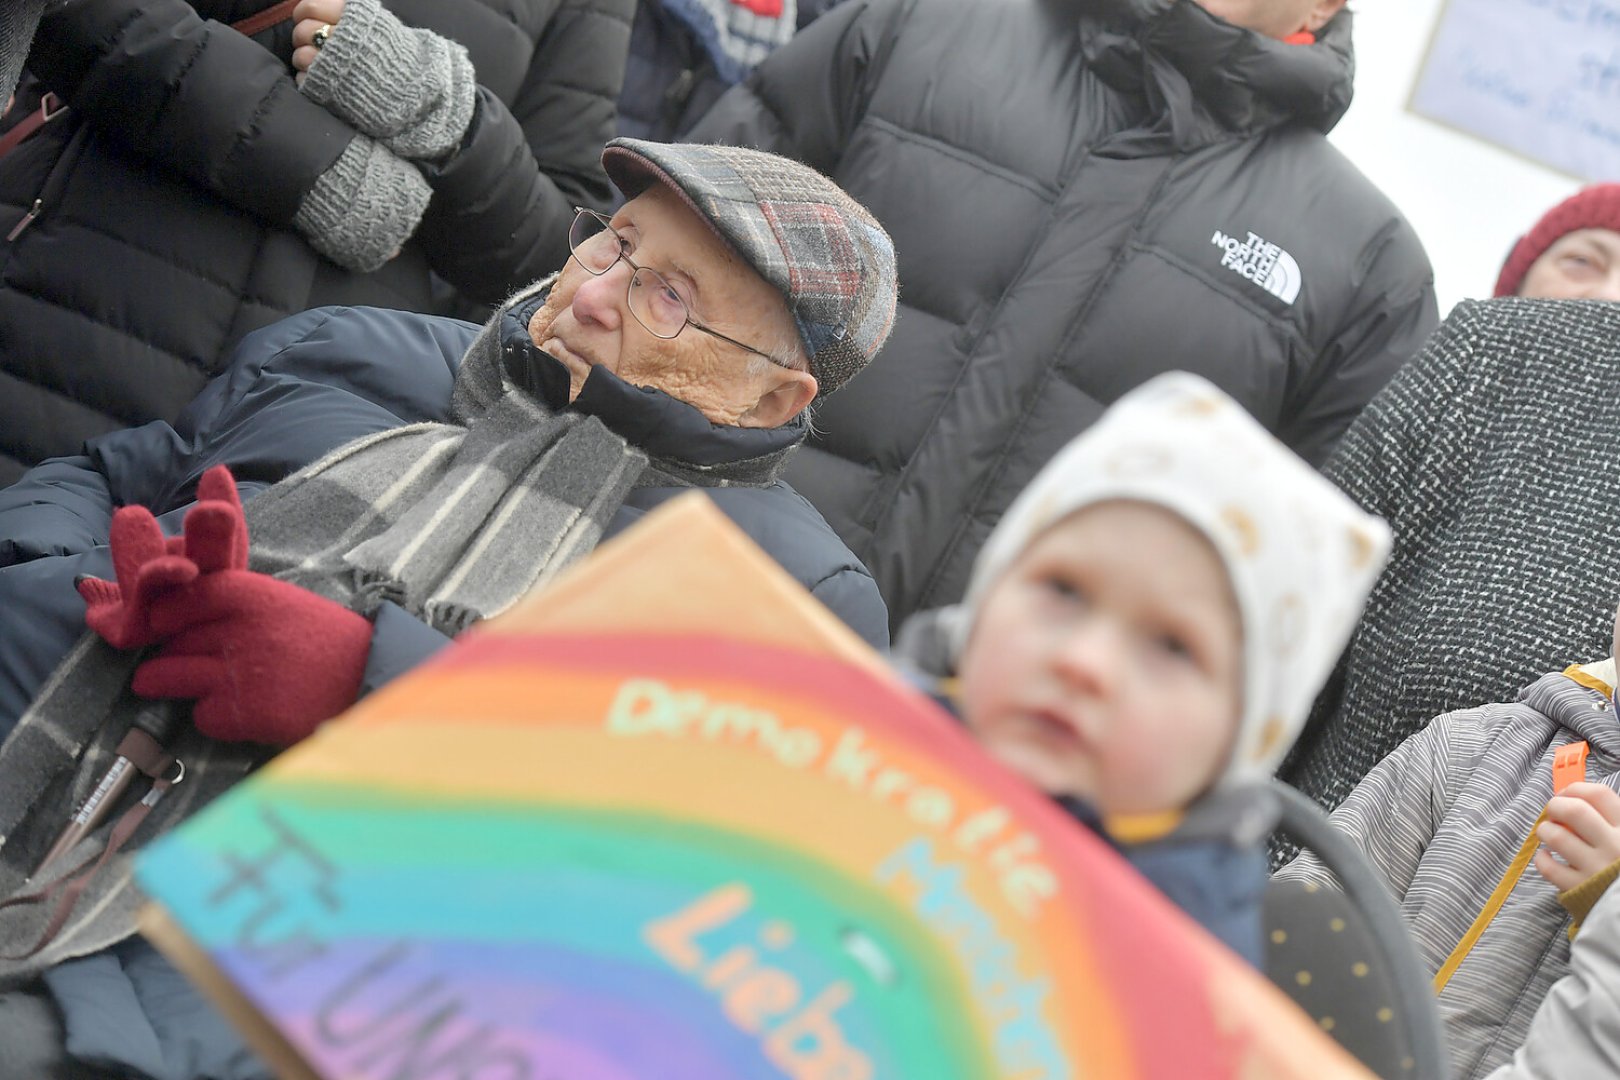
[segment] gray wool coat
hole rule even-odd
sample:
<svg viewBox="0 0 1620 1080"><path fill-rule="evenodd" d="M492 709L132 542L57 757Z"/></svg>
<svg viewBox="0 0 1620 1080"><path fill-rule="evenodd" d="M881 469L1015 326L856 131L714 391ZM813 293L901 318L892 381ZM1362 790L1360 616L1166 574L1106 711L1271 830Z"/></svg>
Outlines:
<svg viewBox="0 0 1620 1080"><path fill-rule="evenodd" d="M1552 794L1551 764L1557 747L1584 739L1590 744L1586 779L1620 788L1620 723L1609 698L1566 674L1547 674L1523 690L1516 702L1468 709L1440 717L1380 762L1332 815L1333 822L1359 844L1385 878L1430 972L1439 971L1497 888ZM1518 877L1504 903L1439 995L1456 1080L1474 1080L1505 1064L1525 1039L1539 1005L1570 968L1569 915L1556 899L1557 891L1531 864ZM1278 875L1331 885L1333 879L1312 855L1302 855Z"/></svg>
<svg viewBox="0 0 1620 1080"><path fill-rule="evenodd" d="M1620 570L1620 303L1514 299L1460 303L1422 349L1357 418L1323 471L1365 509L1387 519L1395 533L1395 547L1347 648L1280 775L1331 810L1371 768L1435 716L1482 702L1509 701L1540 674L1610 653Z"/></svg>

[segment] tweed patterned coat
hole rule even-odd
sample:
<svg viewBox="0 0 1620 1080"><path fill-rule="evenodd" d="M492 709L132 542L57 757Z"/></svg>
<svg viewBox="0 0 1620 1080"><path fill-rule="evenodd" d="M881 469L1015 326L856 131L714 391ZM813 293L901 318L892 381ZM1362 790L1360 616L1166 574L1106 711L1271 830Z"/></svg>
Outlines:
<svg viewBox="0 0 1620 1080"><path fill-rule="evenodd" d="M1390 885L1429 971L1439 970L1499 885L1552 793L1551 766L1555 748L1585 738L1591 746L1586 779L1620 788L1620 723L1606 694L1565 674L1548 674L1525 689L1515 703L1485 706L1442 716L1379 764L1333 814L1333 822L1359 844ZM1518 876L1507 899L1439 995L1456 1080L1480 1078L1511 1059L1552 985L1570 969L1569 916L1556 900L1557 891L1531 864ZM1303 855L1278 875L1330 885L1333 880L1313 855Z"/></svg>
<svg viewBox="0 0 1620 1080"><path fill-rule="evenodd" d="M1353 637L1280 775L1331 809L1386 755L1437 715L1487 701L1507 701L1539 674L1608 654L1620 578L1620 303L1506 299L1462 303L1354 423L1324 470L1365 509L1388 520L1396 546Z"/></svg>

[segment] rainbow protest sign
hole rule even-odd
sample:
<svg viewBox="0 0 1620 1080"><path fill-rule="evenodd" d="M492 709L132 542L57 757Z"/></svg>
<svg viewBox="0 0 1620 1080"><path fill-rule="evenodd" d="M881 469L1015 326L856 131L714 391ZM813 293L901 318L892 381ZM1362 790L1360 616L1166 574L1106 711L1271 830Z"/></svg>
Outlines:
<svg viewBox="0 0 1620 1080"><path fill-rule="evenodd" d="M154 938L219 996L263 1051L288 1075L334 1078L664 1080L1046 1077L1355 1076L1353 1067L1265 984L1196 931L1107 849L1043 798L990 764L951 720L888 673L700 499L659 515L575 572L287 753L142 856L139 880L166 913L152 921Z"/></svg>

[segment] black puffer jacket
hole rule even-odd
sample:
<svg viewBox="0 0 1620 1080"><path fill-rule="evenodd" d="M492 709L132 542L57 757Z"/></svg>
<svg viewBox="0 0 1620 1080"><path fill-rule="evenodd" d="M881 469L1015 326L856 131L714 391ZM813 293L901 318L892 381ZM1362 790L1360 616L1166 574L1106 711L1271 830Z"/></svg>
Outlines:
<svg viewBox="0 0 1620 1080"><path fill-rule="evenodd" d="M243 333L314 305L355 302L426 311L494 301L562 264L573 204L608 205L610 192L598 156L613 127L634 0L385 0L402 21L434 30L467 45L481 84L472 124L459 152L427 175L435 195L415 236L399 256L371 275L345 270L321 258L289 225L304 195L354 138L353 130L298 93L289 71L290 22L249 41L228 25L271 5L267 0L74 0L43 18L29 64L32 76L6 124L25 116L48 87L72 105L71 121L51 123L0 163L0 242L0 485L43 457L76 452L86 438L133 423L174 416L222 365Z"/></svg>
<svg viewBox="0 0 1620 1080"><path fill-rule="evenodd" d="M1187 0L847 0L767 59L693 130L691 139L749 144L795 156L828 173L881 219L899 251L902 308L893 337L873 364L819 413L823 435L790 467L790 476L874 572L894 618L959 599L976 551L1013 497L1052 454L1124 392L1166 369L1194 370L1232 394L1302 456L1319 463L1360 409L1436 325L1431 269L1415 234L1387 199L1323 138L1350 103L1352 66L1349 14L1337 16L1314 47L1290 46L1222 22Z"/></svg>

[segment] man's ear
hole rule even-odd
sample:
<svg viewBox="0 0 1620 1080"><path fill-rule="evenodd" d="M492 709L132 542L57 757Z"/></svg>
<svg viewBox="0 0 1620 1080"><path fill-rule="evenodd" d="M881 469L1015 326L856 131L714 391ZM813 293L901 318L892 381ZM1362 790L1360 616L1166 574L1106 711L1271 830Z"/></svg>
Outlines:
<svg viewBox="0 0 1620 1080"><path fill-rule="evenodd" d="M790 422L814 400L819 389L817 381L810 373L773 366L769 371L773 384L738 421L738 427L775 428Z"/></svg>
<svg viewBox="0 0 1620 1080"><path fill-rule="evenodd" d="M1313 33L1317 32L1336 16L1345 6L1348 0L1317 0L1310 13L1305 28Z"/></svg>

